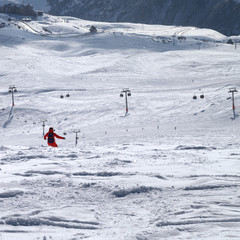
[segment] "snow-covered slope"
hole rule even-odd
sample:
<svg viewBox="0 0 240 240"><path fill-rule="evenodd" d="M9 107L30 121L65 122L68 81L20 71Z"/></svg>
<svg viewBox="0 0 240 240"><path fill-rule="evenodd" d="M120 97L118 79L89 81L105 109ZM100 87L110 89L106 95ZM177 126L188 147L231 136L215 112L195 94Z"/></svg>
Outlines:
<svg viewBox="0 0 240 240"><path fill-rule="evenodd" d="M137 0L86 0L68 0L64 1L48 0L50 7L49 13L56 15L69 15L85 19L99 21L122 22L129 22L151 24L178 25L179 26L194 26L214 29L229 36L240 34L239 20L240 16L240 3L234 0L166 0Z"/></svg>
<svg viewBox="0 0 240 240"><path fill-rule="evenodd" d="M151 24L157 24L201 27L214 29L228 36L236 35L240 35L240 28L238 23L240 16L240 5L238 0L199 0L195 1L189 0L147 0L100 0L46 0L0 0L0 5L10 2L14 2L20 4L26 4L30 3L37 10L41 10L56 15L65 16L65 15L96 21L121 22L129 22Z"/></svg>
<svg viewBox="0 0 240 240"><path fill-rule="evenodd" d="M0 174L0 240L27 239L118 239L237 239L240 235L239 229L240 221L238 210L240 177L238 167L240 153L238 140L239 132L239 95L235 93L236 118L233 117L229 88L239 86L239 48L225 43L228 39L220 33L208 29L140 24L91 22L69 17L57 17L46 15L33 22L8 21L8 15L1 15L1 22L6 22L6 28L0 28L0 105L0 157L1 161ZM65 136L65 140L56 139L60 148L50 149L43 139L42 123L45 119L46 129L52 125L58 135ZM123 88L129 88L132 94L128 99L129 114L125 116L125 99L118 97ZM15 104L12 108L12 95L8 93L9 85L15 85L18 91L14 93ZM92 24L99 30L94 34L88 33ZM78 130L78 143L75 147L75 137ZM194 93L198 98L193 101Z"/></svg>

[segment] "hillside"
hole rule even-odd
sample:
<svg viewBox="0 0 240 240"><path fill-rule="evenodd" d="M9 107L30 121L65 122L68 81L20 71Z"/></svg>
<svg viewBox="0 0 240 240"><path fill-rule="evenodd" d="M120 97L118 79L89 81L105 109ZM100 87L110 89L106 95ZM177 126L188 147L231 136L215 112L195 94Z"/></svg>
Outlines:
<svg viewBox="0 0 240 240"><path fill-rule="evenodd" d="M240 88L239 45L227 44L228 38L220 33L210 29L142 24L94 22L71 17L58 17L45 14L34 21L25 22L11 16L0 14L0 23L5 23L6 27L0 29L0 106L0 236L0 240L62 240L78 240L82 239L101 240L117 240L202 239L215 240L238 239L240 235L239 203L239 167L240 145L238 140L240 132L239 122L240 93L235 94L235 119L232 110L232 100L228 88ZM49 148L43 137L43 120L46 125L44 129L45 134L49 127L54 127L56 133L67 139L56 139L59 148ZM128 98L128 114L125 114L125 99L119 96L124 88L129 88L132 94ZM12 93L8 92L10 84L18 88L14 94L15 103L12 107ZM94 35L88 31L92 24L98 29Z"/></svg>
<svg viewBox="0 0 240 240"><path fill-rule="evenodd" d="M172 0L168 1L164 0L151 0L147 1L143 0L136 1L132 0L105 0L101 1L95 0L84 0L80 1L74 0L66 0L60 1L52 0L48 0L50 7L50 13L57 15L68 15L90 20L116 22L126 22L152 24L174 25L181 26L192 26L213 29L227 35L240 35L240 27L239 23L240 13L240 5L238 1L232 0L194 0Z"/></svg>
<svg viewBox="0 0 240 240"><path fill-rule="evenodd" d="M23 0L25 1L19 0L4 0L0 1L0 6L2 6L6 4L14 4L18 5L23 4L25 5L30 4L34 7L35 10L41 10L47 12L50 10L50 7L47 1L48 0L40 0L42 1L36 0Z"/></svg>
<svg viewBox="0 0 240 240"><path fill-rule="evenodd" d="M44 0L24 0L25 4L29 3L33 5L35 9L44 11L59 16L64 15L76 17L87 20L111 22L126 22L150 24L175 25L178 26L190 26L213 29L228 36L235 35L240 35L240 27L239 23L240 13L240 2L237 0L180 0L147 0L149 1L141 0L136 1L132 0L104 0L100 1L96 0ZM22 3L22 0L4 0L1 4L9 2Z"/></svg>

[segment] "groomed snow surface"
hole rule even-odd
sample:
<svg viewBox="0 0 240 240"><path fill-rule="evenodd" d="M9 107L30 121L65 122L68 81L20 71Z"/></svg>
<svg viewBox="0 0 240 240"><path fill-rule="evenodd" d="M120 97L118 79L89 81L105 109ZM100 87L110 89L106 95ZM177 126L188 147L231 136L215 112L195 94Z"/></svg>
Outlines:
<svg viewBox="0 0 240 240"><path fill-rule="evenodd" d="M217 239L215 240L240 239L240 177L239 170L240 156L239 93L235 93L236 118L233 118L231 95L228 88L240 86L239 47L227 44L226 37L212 30L166 26L119 23L101 23L85 21L73 18L45 15L37 20L25 23L13 17L10 23L7 15L1 15L0 22L6 22L6 27L0 29L0 136L0 240L77 240L81 239L102 240ZM65 136L66 140L56 140L60 148L54 149L48 147L42 136L43 132L42 124L45 119L46 131L51 125L59 135ZM128 97L129 114L125 116L125 99L118 96L123 88L130 88L132 96ZM14 93L15 105L12 109L12 95L8 91L9 85L15 85L18 91ZM89 29L92 24L98 28L97 34L90 34ZM79 130L78 143L75 147L75 132ZM193 100L194 93L198 99Z"/></svg>

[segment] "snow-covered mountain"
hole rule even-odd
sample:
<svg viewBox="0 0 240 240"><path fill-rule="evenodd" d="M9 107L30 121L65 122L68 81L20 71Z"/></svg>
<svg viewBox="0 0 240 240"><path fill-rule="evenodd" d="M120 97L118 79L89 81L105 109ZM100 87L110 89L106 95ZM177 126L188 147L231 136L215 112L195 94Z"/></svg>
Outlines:
<svg viewBox="0 0 240 240"><path fill-rule="evenodd" d="M235 92L235 119L233 114L230 88L240 88L239 45L226 44L229 38L213 30L189 27L120 23L93 22L70 17L57 17L46 14L33 21L22 21L1 13L0 21L6 27L0 28L0 197L0 240L78 240L82 239L97 240L170 240L185 239L230 240L240 238L239 198L240 186L239 162L240 158L239 127L240 92ZM56 133L65 136L66 140L56 139L60 148L50 149L43 137L49 127L54 127ZM128 99L128 113L127 115L125 98L118 95L127 88L132 92ZM91 34L88 29L93 25L97 28L97 33ZM9 92L15 86L17 91Z"/></svg>
<svg viewBox="0 0 240 240"><path fill-rule="evenodd" d="M192 26L209 28L214 29L227 35L240 35L240 29L239 21L240 17L240 5L238 1L232 0L184 0L137 0L104 0L100 1L96 0L60 0L47 0L51 8L50 13L58 15L68 15L78 17L85 19L100 21L145 23L150 24L159 24L185 26Z"/></svg>
<svg viewBox="0 0 240 240"><path fill-rule="evenodd" d="M45 11L55 15L67 15L95 21L122 22L127 22L151 24L158 24L184 26L191 26L214 29L226 35L240 35L240 26L239 22L240 16L240 4L238 0L188 0L137 0L139 1L131 0L50 0L13 0L14 2L23 3L31 3L36 9ZM8 2L10 0L2 0L0 3Z"/></svg>

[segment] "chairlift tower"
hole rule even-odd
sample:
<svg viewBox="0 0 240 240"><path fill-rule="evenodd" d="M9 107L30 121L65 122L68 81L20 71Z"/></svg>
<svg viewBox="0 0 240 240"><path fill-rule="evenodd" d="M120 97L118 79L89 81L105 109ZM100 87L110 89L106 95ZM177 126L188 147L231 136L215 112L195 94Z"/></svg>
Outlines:
<svg viewBox="0 0 240 240"><path fill-rule="evenodd" d="M128 95L130 98L131 94L131 90L130 92L129 88L125 88L121 91L120 96L120 97L124 97L124 93L125 94L125 98L126 108L126 116L128 112Z"/></svg>
<svg viewBox="0 0 240 240"><path fill-rule="evenodd" d="M235 104L234 97L234 93L239 92L235 89L237 88L230 88L228 93L232 93L232 106L234 118L234 120L236 116L235 113Z"/></svg>
<svg viewBox="0 0 240 240"><path fill-rule="evenodd" d="M10 85L9 88L9 93L12 93L12 106L14 106L14 92L17 92L17 89L15 85Z"/></svg>

